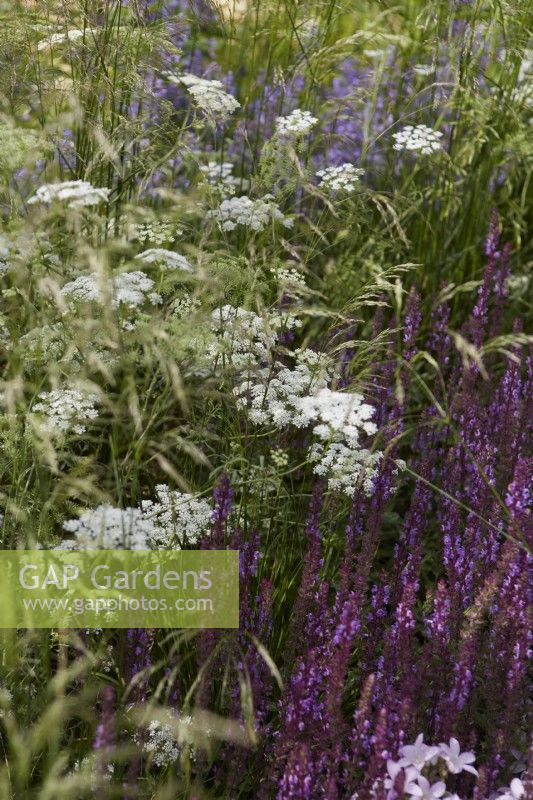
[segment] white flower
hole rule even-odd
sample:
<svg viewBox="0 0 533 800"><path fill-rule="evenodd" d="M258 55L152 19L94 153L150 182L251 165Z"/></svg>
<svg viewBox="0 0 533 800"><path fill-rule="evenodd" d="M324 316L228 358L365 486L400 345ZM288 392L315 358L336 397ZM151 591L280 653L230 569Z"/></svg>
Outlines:
<svg viewBox="0 0 533 800"><path fill-rule="evenodd" d="M239 370L247 370L269 361L271 351L277 340L277 335L275 327L270 319L261 317L253 312L242 308L226 305L213 311L211 326L216 338L215 343L208 348L208 355L214 362L221 361Z"/></svg>
<svg viewBox="0 0 533 800"><path fill-rule="evenodd" d="M269 366L250 372L243 381L233 389L239 406L248 409L250 420L255 424L271 424L280 429L292 425L299 427L311 427L312 433L318 441L312 444L309 453L309 461L314 464L313 473L327 478L330 489L353 496L358 481L362 478L364 491L371 493L378 463L382 456L381 452L371 453L359 443L360 431L371 435L377 428L370 418L374 410L359 394L334 392L325 385L330 377L330 361L325 355L308 350L296 352L296 366L292 369L276 361Z"/></svg>
<svg viewBox="0 0 533 800"><path fill-rule="evenodd" d="M413 66L413 71L417 74L425 76L430 74L434 71L434 67L431 65L417 64Z"/></svg>
<svg viewBox="0 0 533 800"><path fill-rule="evenodd" d="M234 166L231 162L222 162L210 160L207 165L201 165L200 170L209 183L215 184L219 182L238 183L240 180L232 175Z"/></svg>
<svg viewBox="0 0 533 800"><path fill-rule="evenodd" d="M430 154L441 149L442 146L440 140L443 135L442 132L436 131L424 125L408 125L393 135L394 142L393 149L399 151L405 150L425 154Z"/></svg>
<svg viewBox="0 0 533 800"><path fill-rule="evenodd" d="M45 415L42 426L50 433L66 432L70 430L77 434L82 434L87 430L83 423L87 420L97 418L98 412L95 406L98 402L98 395L85 393L78 390L62 389L48 392L43 392L38 395L39 402L32 406L31 411Z"/></svg>
<svg viewBox="0 0 533 800"><path fill-rule="evenodd" d="M176 84L183 84L199 108L216 121L224 122L236 109L240 107L240 104L232 95L225 91L223 84L217 80L208 80L189 73L177 76L170 74L166 75L170 81Z"/></svg>
<svg viewBox="0 0 533 800"><path fill-rule="evenodd" d="M454 774L459 774L464 770L476 775L478 774L477 770L471 765L475 760L475 755L471 752L460 753L460 745L457 739L452 737L448 745L440 743L440 755L445 761L450 772Z"/></svg>
<svg viewBox="0 0 533 800"><path fill-rule="evenodd" d="M65 522L63 528L76 536L75 540L66 540L60 545L60 549L130 549L135 550L154 549L178 549L182 543L191 544L197 542L201 535L210 529L212 509L208 503L191 495L172 490L166 485L156 486L157 501L147 500L141 502L141 508L131 508L121 509L108 505L101 505L94 509L85 511L76 519Z"/></svg>
<svg viewBox="0 0 533 800"><path fill-rule="evenodd" d="M428 780L420 774L417 779L418 784L412 784L409 789L411 798L419 798L422 800L435 800L442 797L447 788L443 781L439 781L431 785Z"/></svg>
<svg viewBox="0 0 533 800"><path fill-rule="evenodd" d="M149 278L141 271L121 273L112 279L112 302L115 307L122 303L131 307L137 307L143 304L147 299L153 304L157 304L161 299L159 295L151 291L154 285L154 281Z"/></svg>
<svg viewBox="0 0 533 800"><path fill-rule="evenodd" d="M303 111L299 109L295 109L290 115L277 117L275 125L276 131L280 136L291 136L295 137L302 136L308 133L311 129L319 120L308 111Z"/></svg>
<svg viewBox="0 0 533 800"><path fill-rule="evenodd" d="M267 194L262 198L253 201L248 196L234 197L223 200L218 209L207 212L207 217L217 220L224 231L233 231L239 224L257 232L261 232L269 223L277 221L287 228L293 227L293 220L284 216L271 196Z"/></svg>
<svg viewBox="0 0 533 800"><path fill-rule="evenodd" d="M148 241L157 246L159 246L168 241L172 241L183 232L183 231L170 222L154 221L145 223L132 224L129 228L131 238L140 241Z"/></svg>
<svg viewBox="0 0 533 800"><path fill-rule="evenodd" d="M185 257L170 250L161 248L152 248L138 254L135 258L149 264L157 264L163 270L172 270L177 269L189 272L193 272L193 267Z"/></svg>
<svg viewBox="0 0 533 800"><path fill-rule="evenodd" d="M174 714L175 720L173 726L154 720L149 723L147 731L148 735L143 744L143 751L151 757L152 762L159 767L165 767L175 762L183 751L188 753L189 758L195 761L195 750L205 746L205 742L211 737L212 733L210 729L204 729L201 733L201 738L193 723L192 717L188 715ZM139 741L139 737L135 736L136 740Z"/></svg>
<svg viewBox="0 0 533 800"><path fill-rule="evenodd" d="M384 787L389 790L393 789L395 781L398 775L403 769L398 762L388 759L387 762L387 771L389 777L384 780ZM413 782L419 777L419 773L417 769L413 767L408 767L403 771L405 772L404 781L404 792L410 792Z"/></svg>
<svg viewBox="0 0 533 800"><path fill-rule="evenodd" d="M209 184L216 187L222 195L234 195L237 187L241 187L244 191L248 188L249 184L248 180L233 175L234 165L230 162L222 162L210 160L207 165L200 166L200 170Z"/></svg>
<svg viewBox="0 0 533 800"><path fill-rule="evenodd" d="M121 273L108 281L108 292L111 298L111 306L117 308L121 303L131 308L137 308L147 301L155 305L162 300L157 293L151 291L155 283L143 271L135 271L126 273ZM100 288L98 277L94 274L81 276L64 285L61 290L62 295L77 300L88 302L90 301L104 303L106 298Z"/></svg>
<svg viewBox="0 0 533 800"><path fill-rule="evenodd" d="M344 193L349 194L354 192L362 174L364 174L364 170L357 168L352 163L345 163L336 167L329 167L323 170L317 171L317 177L321 177L320 186L333 193Z"/></svg>
<svg viewBox="0 0 533 800"><path fill-rule="evenodd" d="M314 443L309 450L309 461L314 464L313 472L319 476L327 478L329 488L334 491L339 491L352 498L355 493L358 483L362 478L362 489L367 495L372 493L378 466L383 454L379 451L372 453L367 449L353 443L331 442L326 444L320 443Z"/></svg>
<svg viewBox="0 0 533 800"><path fill-rule="evenodd" d="M175 762L178 758L180 754L180 749L171 727L153 719L149 724L147 731L147 737L143 744L143 749L146 754L151 757L152 762L159 767L165 767Z"/></svg>
<svg viewBox="0 0 533 800"><path fill-rule="evenodd" d="M297 400L294 424L300 427L304 427L312 423L315 425L313 431L317 437L325 441L336 435L340 435L344 439L357 445L360 430L369 435L376 433L376 425L370 420L374 413L374 407L364 402L364 398L359 393L340 392L324 387L315 394Z"/></svg>
<svg viewBox="0 0 533 800"><path fill-rule="evenodd" d="M201 303L198 299L193 297L190 293L186 292L172 303L171 309L174 316L178 318L182 318L193 313L201 307Z"/></svg>
<svg viewBox="0 0 533 800"><path fill-rule="evenodd" d="M31 204L41 203L49 205L55 201L65 202L71 208L78 208L97 205L108 200L110 190L106 188L98 188L86 181L77 180L51 184L45 184L39 187L34 195L27 202Z"/></svg>
<svg viewBox="0 0 533 800"><path fill-rule="evenodd" d="M141 502L141 508L146 519L152 521L157 529L151 538L151 546L156 549L169 548L176 549L176 541L181 545L184 541L189 544L196 543L204 533L209 530L212 513L212 509L208 502L197 498L190 494L185 494L178 491L170 490L167 485L156 485L157 501L146 500Z"/></svg>
<svg viewBox="0 0 533 800"><path fill-rule="evenodd" d="M2 235L0 235L0 275L5 272L9 270L9 266L10 247L7 239Z"/></svg>
<svg viewBox="0 0 533 800"><path fill-rule="evenodd" d="M304 276L295 269L293 268L272 268L271 271L275 277L279 286L286 292L297 291L301 293L307 293L308 288Z"/></svg>
<svg viewBox="0 0 533 800"><path fill-rule="evenodd" d="M88 28L85 32L79 29L72 29L64 32L51 34L48 38L39 42L37 49L41 51L56 44L62 43L66 41L71 42L75 41L81 38L86 34L90 32Z"/></svg>
<svg viewBox="0 0 533 800"><path fill-rule="evenodd" d="M420 733L415 741L414 745L406 745L399 749L400 755L402 756L398 763L402 766L413 766L420 770L428 763L434 760L440 753L440 748L437 746L429 746L423 743L423 733Z"/></svg>
<svg viewBox="0 0 533 800"><path fill-rule="evenodd" d="M525 788L523 782L518 778L514 778L511 783L509 788L501 789L502 794L498 795L497 800L521 800L521 798L525 798Z"/></svg>
<svg viewBox="0 0 533 800"><path fill-rule="evenodd" d="M141 510L133 508L120 509L109 505L100 505L94 509L83 512L78 519L68 520L63 525L64 530L74 534L76 538L74 542L64 542L59 549L122 549L141 550L150 549L150 541L158 532L154 522L148 519Z"/></svg>

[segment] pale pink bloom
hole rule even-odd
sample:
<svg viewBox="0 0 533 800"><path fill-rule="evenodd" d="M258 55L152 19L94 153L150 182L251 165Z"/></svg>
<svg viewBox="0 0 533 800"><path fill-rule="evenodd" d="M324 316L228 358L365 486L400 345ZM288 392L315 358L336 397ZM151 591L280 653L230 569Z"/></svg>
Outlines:
<svg viewBox="0 0 533 800"><path fill-rule="evenodd" d="M457 739L452 737L448 745L440 743L440 754L445 761L450 772L454 774L459 774L464 770L475 775L479 774L471 764L475 761L475 755L471 752L460 753L460 745Z"/></svg>
<svg viewBox="0 0 533 800"><path fill-rule="evenodd" d="M497 800L520 800L525 797L525 789L523 783L520 779L516 778L511 781L511 783L508 791L507 788L502 795L498 796Z"/></svg>
<svg viewBox="0 0 533 800"><path fill-rule="evenodd" d="M429 746L423 743L423 735L421 732L413 745L406 745L399 749L402 757L398 762L401 767L408 766L413 766L417 769L420 770L429 762L439 755L440 749L436 746Z"/></svg>
<svg viewBox="0 0 533 800"><path fill-rule="evenodd" d="M447 788L443 781L439 781L431 785L429 782L424 776L420 775L418 779L418 785L412 785L409 790L411 798L419 798L422 800L435 800L442 797Z"/></svg>
<svg viewBox="0 0 533 800"><path fill-rule="evenodd" d="M395 781L398 775L403 769L398 762L389 759L387 762L387 770L389 777L385 779L384 784L385 788L389 790L393 790ZM404 787L404 792L409 792L412 786L415 786L414 781L418 778L419 774L417 769L413 767L408 767L403 770L405 774Z"/></svg>

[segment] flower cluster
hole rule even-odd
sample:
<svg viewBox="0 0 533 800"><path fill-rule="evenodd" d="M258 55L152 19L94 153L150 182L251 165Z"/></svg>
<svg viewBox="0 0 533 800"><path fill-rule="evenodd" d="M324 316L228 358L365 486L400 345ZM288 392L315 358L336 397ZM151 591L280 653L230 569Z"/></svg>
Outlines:
<svg viewBox="0 0 533 800"><path fill-rule="evenodd" d="M230 94L226 92L222 83L217 80L208 80L189 73L178 76L169 74L168 78L171 82L184 85L198 107L208 116L217 122L224 122L240 107L240 103Z"/></svg>
<svg viewBox="0 0 533 800"><path fill-rule="evenodd" d="M9 264L10 248L8 242L4 236L0 236L0 275L5 272L7 272L9 268Z"/></svg>
<svg viewBox="0 0 533 800"><path fill-rule="evenodd" d="M269 363L271 359L272 350L277 342L280 330L289 331L299 326L299 321L290 314L269 314L262 316L243 308L226 305L212 312L211 326L215 339L208 348L208 354L212 363L216 365L221 363L234 369L238 372L251 372Z"/></svg>
<svg viewBox="0 0 533 800"><path fill-rule="evenodd" d="M142 738L142 744L144 752L155 766L163 768L175 763L179 757L185 753L193 761L197 760L195 750L203 745L201 741L195 741L197 737L194 730L192 716L173 712L173 726L153 719L147 726L146 733ZM203 733L203 741L208 740L212 732L207 728ZM136 736L138 742L142 737Z"/></svg>
<svg viewBox="0 0 533 800"><path fill-rule="evenodd" d="M191 314L202 306L201 305L200 301L192 296L189 292L185 292L172 303L171 309L174 316L178 318L182 318Z"/></svg>
<svg viewBox="0 0 533 800"><path fill-rule="evenodd" d="M351 163L345 163L339 166L326 168L317 172L317 176L321 178L320 185L323 188L335 194L343 193L348 194L353 193L356 189L361 177L364 173L364 170L357 168Z"/></svg>
<svg viewBox="0 0 533 800"><path fill-rule="evenodd" d="M37 190L34 196L28 199L28 204L35 204L39 203L49 205L55 202L63 202L70 208L76 209L91 206L95 206L108 201L110 189L104 188L98 188L93 186L89 182L80 180L58 183L41 185Z"/></svg>
<svg viewBox="0 0 533 800"><path fill-rule="evenodd" d="M207 165L200 166L200 170L203 175L209 184L215 187L223 196L234 195L237 187L241 187L242 190L246 190L249 185L249 181L243 178L233 175L234 165L230 162L222 162L210 160Z"/></svg>
<svg viewBox="0 0 533 800"><path fill-rule="evenodd" d="M43 392L38 395L38 402L31 407L32 412L42 415L40 422L41 426L51 434L64 433L71 431L79 435L86 431L85 422L99 416L96 406L98 402L98 396L75 389L60 389L47 392Z"/></svg>
<svg viewBox="0 0 533 800"><path fill-rule="evenodd" d="M419 734L413 745L405 745L400 748L400 759L396 761L389 759L387 763L387 776L384 782L387 800L400 800L404 798L424 800L462 800L455 792L448 788L446 782L449 778L466 772L477 777L478 773L474 766L475 756L473 752L461 752L459 741L453 737L447 743L442 743L437 746L425 745L423 734ZM525 796L524 788L521 780L516 778L511 781L510 787L502 789L497 796L497 800L514 800ZM374 790L373 797L377 796Z"/></svg>
<svg viewBox="0 0 533 800"><path fill-rule="evenodd" d="M161 768L172 764L180 757L180 748L174 734L173 730L170 726L153 719L148 725L146 733L143 743L143 749L145 753L151 760L154 765Z"/></svg>
<svg viewBox="0 0 533 800"><path fill-rule="evenodd" d="M43 40L38 44L37 49L41 51L56 44L60 44L66 42L73 42L82 38L90 33L89 28L85 32L80 29L71 29L64 32L51 33L48 38Z"/></svg>
<svg viewBox="0 0 533 800"><path fill-rule="evenodd" d="M278 135L286 137L298 137L306 135L317 123L318 119L311 114L311 112L305 110L295 109L290 115L277 117L275 125Z"/></svg>
<svg viewBox="0 0 533 800"><path fill-rule="evenodd" d="M393 134L394 143L393 149L399 151L406 151L419 152L426 155L436 152L442 148L441 139L443 135L442 132L436 131L425 125L407 125L398 132Z"/></svg>
<svg viewBox="0 0 533 800"><path fill-rule="evenodd" d="M142 271L136 271L125 273L120 273L107 282L107 288L113 307L118 307L122 304L130 308L136 308L142 305L147 301L152 304L158 304L161 300L160 295L152 291L155 282ZM106 298L101 289L99 280L96 274L80 276L64 285L61 290L62 295L77 301L105 303Z"/></svg>
<svg viewBox="0 0 533 800"><path fill-rule="evenodd" d="M210 504L191 495L172 490L166 485L156 485L157 501L148 500L142 501L141 508L146 519L154 522L158 530L152 537L152 546L161 549L176 548L177 542L180 546L184 543L195 544L209 528L212 511Z"/></svg>
<svg viewBox="0 0 533 800"><path fill-rule="evenodd" d="M66 531L75 534L75 539L64 542L62 546L72 549L171 549L179 549L186 544L194 544L209 530L212 511L210 504L192 495L169 489L167 485L161 484L156 487L157 500L142 500L140 508L119 509L109 505L101 505L92 510L83 511L79 519L66 521L63 526Z"/></svg>
<svg viewBox="0 0 533 800"><path fill-rule="evenodd" d="M167 249L159 248L153 248L142 252L135 257L146 264L156 264L163 270L167 271L176 269L188 272L192 272L193 268L189 261L184 256Z"/></svg>
<svg viewBox="0 0 533 800"><path fill-rule="evenodd" d="M75 540L66 540L60 545L61 549L114 549L143 550L150 549L151 539L159 534L158 528L152 520L147 519L146 515L141 510L129 507L124 509L116 508L110 505L100 505L94 509L84 511L78 519L67 520L63 524L64 530L75 535Z"/></svg>
<svg viewBox="0 0 533 800"><path fill-rule="evenodd" d="M269 424L281 429L291 425L297 428L309 428L315 440L308 455L316 474L327 478L330 489L353 496L360 479L366 492L371 492L378 464L382 456L380 452L372 453L360 444L360 433L371 437L376 431L376 425L371 420L375 410L359 394L333 391L326 385L331 376L331 365L328 356L308 349L295 351L295 365L293 370L274 358L271 351L277 340L277 333L271 330L267 337L256 319L254 337L249 345L241 336L239 358L231 363L240 370L246 368L246 373L240 375L233 390L238 405L247 410L250 420L255 424ZM226 333L234 346L231 333Z"/></svg>
<svg viewBox="0 0 533 800"><path fill-rule="evenodd" d="M283 290L290 293L298 291L297 292L305 293L308 288L304 276L294 268L273 268L271 271L275 277L278 284Z"/></svg>
<svg viewBox="0 0 533 800"><path fill-rule="evenodd" d="M166 242L171 241L181 234L181 230L171 223L162 221L154 221L152 222L132 224L129 229L131 238L141 242L149 242L159 247Z"/></svg>
<svg viewBox="0 0 533 800"><path fill-rule="evenodd" d="M273 196L268 194L259 199L253 200L246 195L224 199L218 208L207 213L207 217L217 220L224 231L232 231L239 225L247 227L256 232L260 232L272 222L279 222L285 227L290 229L293 225L293 220L285 216L274 201Z"/></svg>

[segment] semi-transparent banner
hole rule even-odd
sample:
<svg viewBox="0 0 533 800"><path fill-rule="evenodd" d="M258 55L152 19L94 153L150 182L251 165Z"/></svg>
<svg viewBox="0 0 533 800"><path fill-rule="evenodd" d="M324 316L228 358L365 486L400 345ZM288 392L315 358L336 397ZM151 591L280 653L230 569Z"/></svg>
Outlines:
<svg viewBox="0 0 533 800"><path fill-rule="evenodd" d="M239 624L239 553L234 550L152 551L100 550L75 551L53 550L0 551L0 628L237 628Z"/></svg>

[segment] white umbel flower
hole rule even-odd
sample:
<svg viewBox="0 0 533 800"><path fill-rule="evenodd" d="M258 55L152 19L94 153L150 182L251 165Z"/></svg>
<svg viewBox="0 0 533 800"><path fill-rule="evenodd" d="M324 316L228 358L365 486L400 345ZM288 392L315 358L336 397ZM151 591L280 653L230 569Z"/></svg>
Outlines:
<svg viewBox="0 0 533 800"><path fill-rule="evenodd" d="M207 115L217 122L224 122L240 107L240 103L230 94L225 90L223 84L217 80L209 80L188 73L177 76L168 73L167 78L173 83L184 85L198 107Z"/></svg>
<svg viewBox="0 0 533 800"><path fill-rule="evenodd" d="M157 528L157 532L152 535L151 546L157 549L171 548L176 550L176 544L186 543L191 544L198 542L202 535L209 530L212 512L212 508L209 503L192 495L169 489L166 484L156 486L157 501L148 500L142 501L141 508L146 519L152 521Z"/></svg>
<svg viewBox="0 0 533 800"><path fill-rule="evenodd" d="M108 289L112 306L117 308L121 303L133 309L140 306L147 301L154 305L161 301L161 297L153 291L154 281L141 271L133 271L135 272L121 273L108 281ZM100 288L98 277L93 275L80 276L62 287L61 294L74 300L89 302L105 302L105 298Z"/></svg>
<svg viewBox="0 0 533 800"><path fill-rule="evenodd" d="M142 252L135 257L138 260L140 260L147 264L156 264L163 270L180 270L188 272L192 272L193 268L189 261L184 256L167 249L161 248L153 248Z"/></svg>
<svg viewBox="0 0 533 800"><path fill-rule="evenodd" d="M85 393L75 389L60 389L49 392L43 392L38 395L39 402L32 406L31 411L43 415L41 426L51 434L72 431L77 434L86 432L85 421L96 418L98 414L96 407L98 400L97 395Z"/></svg>
<svg viewBox="0 0 533 800"><path fill-rule="evenodd" d="M145 739L143 743L143 749L145 753L151 760L154 765L161 768L173 764L179 757L180 753L180 749L172 728L156 720L152 720L148 726Z"/></svg>
<svg viewBox="0 0 533 800"><path fill-rule="evenodd" d="M63 202L70 208L80 208L98 205L103 202L107 202L110 190L102 187L95 187L87 181L78 180L51 184L45 184L39 187L34 195L28 200L28 204L35 204L40 203L48 205L56 201Z"/></svg>
<svg viewBox="0 0 533 800"><path fill-rule="evenodd" d="M72 29L66 31L52 34L47 38L39 42L37 49L40 51L44 50L49 47L66 42L73 42L82 38L86 34L90 33L89 28L85 32L80 29Z"/></svg>
<svg viewBox="0 0 533 800"><path fill-rule="evenodd" d="M223 196L233 196L238 186L243 190L246 190L249 185L249 181L240 177L233 175L234 165L230 162L222 162L210 160L207 165L200 166L200 170L204 177L210 185L216 187L217 191Z"/></svg>
<svg viewBox="0 0 533 800"><path fill-rule="evenodd" d="M317 172L317 176L320 178L320 186L326 190L335 194L343 193L349 194L354 192L361 177L364 173L364 170L357 168L351 163L345 163L339 166L326 168Z"/></svg>
<svg viewBox="0 0 533 800"><path fill-rule="evenodd" d="M256 424L272 424L281 429L294 423L298 403L300 399L325 387L326 381L330 376L330 360L325 356L306 349L296 353L296 366L292 369L276 362L271 366L251 374L235 388L234 392L239 406L248 409L250 420Z"/></svg>
<svg viewBox="0 0 533 800"><path fill-rule="evenodd" d="M436 131L425 125L407 125L398 132L393 134L394 143L393 149L399 151L405 151L418 152L427 155L438 151L442 148L441 139L443 135L442 132Z"/></svg>
<svg viewBox="0 0 533 800"><path fill-rule="evenodd" d="M217 339L208 350L211 359L231 366L238 370L247 370L265 363L269 361L271 351L277 340L277 333L270 321L254 312L242 308L226 305L212 312L211 328Z"/></svg>
<svg viewBox="0 0 533 800"><path fill-rule="evenodd" d="M196 748L205 746L205 742L212 735L209 729L203 730L201 740L193 724L193 718L189 715L173 713L174 723L170 725L153 719L147 726L147 734L142 741L143 750L155 766L162 768L171 765L179 758L182 753L187 753L188 757L194 761L196 757ZM135 739L139 742L141 738L136 735Z"/></svg>
<svg viewBox="0 0 533 800"><path fill-rule="evenodd" d="M232 231L239 225L247 227L256 232L262 231L270 223L276 221L281 223L285 227L290 229L293 225L293 220L285 216L274 201L272 195L267 194L262 199L252 200L248 196L234 197L226 199L220 204L219 208L208 212L207 217L217 220L224 231Z"/></svg>
<svg viewBox="0 0 533 800"><path fill-rule="evenodd" d="M141 510L133 508L120 509L109 505L100 505L94 509L83 512L79 518L64 522L63 527L66 532L73 533L75 537L74 541L65 541L59 549L89 550L94 549L112 549L143 550L150 549L150 540L158 532L154 522L148 519Z"/></svg>
<svg viewBox="0 0 533 800"><path fill-rule="evenodd" d="M315 394L300 398L296 403L295 413L293 423L299 427L305 427L312 424L314 434L324 441L340 435L343 440L350 441L357 444L360 431L368 435L376 433L376 425L371 420L374 413L374 408L365 402L362 396L358 393L340 392L324 387Z"/></svg>
<svg viewBox="0 0 533 800"><path fill-rule="evenodd" d="M311 112L299 109L295 109L290 115L277 117L275 125L276 132L281 136L290 137L297 137L305 135L317 124L318 118L312 116Z"/></svg>

